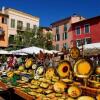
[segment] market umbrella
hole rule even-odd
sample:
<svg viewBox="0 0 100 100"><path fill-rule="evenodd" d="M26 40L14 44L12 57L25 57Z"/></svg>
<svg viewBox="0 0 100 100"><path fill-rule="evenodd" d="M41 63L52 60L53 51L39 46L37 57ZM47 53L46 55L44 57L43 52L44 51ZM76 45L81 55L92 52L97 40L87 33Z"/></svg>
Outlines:
<svg viewBox="0 0 100 100"><path fill-rule="evenodd" d="M33 46L32 47L24 48L19 50L11 51L11 53L21 53L32 54L36 53L35 54L41 53L39 52L41 51L45 53L50 53L50 51L49 50L45 50L45 49Z"/></svg>
<svg viewBox="0 0 100 100"><path fill-rule="evenodd" d="M10 54L10 52L5 50L0 50L0 54Z"/></svg>
<svg viewBox="0 0 100 100"><path fill-rule="evenodd" d="M85 56L96 55L100 54L100 43L91 43L93 44L89 44L83 45L83 49L84 53ZM78 48L82 50L82 46L81 46Z"/></svg>

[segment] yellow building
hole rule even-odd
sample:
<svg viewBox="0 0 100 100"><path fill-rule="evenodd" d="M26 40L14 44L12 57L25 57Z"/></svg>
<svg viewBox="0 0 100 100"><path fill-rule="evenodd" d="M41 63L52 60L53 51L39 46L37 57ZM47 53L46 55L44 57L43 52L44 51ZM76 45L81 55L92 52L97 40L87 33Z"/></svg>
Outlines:
<svg viewBox="0 0 100 100"><path fill-rule="evenodd" d="M15 9L2 7L2 10L0 11L2 14L6 14L9 15L8 21L7 26L8 24L8 34L9 40L8 38L9 44L9 46L14 44L15 38L15 36L19 33L25 32L27 30L31 32L32 32L33 28L35 27L39 27L39 24L40 18L36 16L34 16L30 14L25 13L21 11Z"/></svg>

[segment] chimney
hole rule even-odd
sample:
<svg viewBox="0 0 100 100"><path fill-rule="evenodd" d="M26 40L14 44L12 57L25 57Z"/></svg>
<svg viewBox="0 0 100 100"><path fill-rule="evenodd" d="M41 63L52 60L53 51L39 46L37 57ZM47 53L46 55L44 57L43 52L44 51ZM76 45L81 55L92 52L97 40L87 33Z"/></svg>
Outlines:
<svg viewBox="0 0 100 100"><path fill-rule="evenodd" d="M5 12L5 7L3 5L2 10L3 15Z"/></svg>

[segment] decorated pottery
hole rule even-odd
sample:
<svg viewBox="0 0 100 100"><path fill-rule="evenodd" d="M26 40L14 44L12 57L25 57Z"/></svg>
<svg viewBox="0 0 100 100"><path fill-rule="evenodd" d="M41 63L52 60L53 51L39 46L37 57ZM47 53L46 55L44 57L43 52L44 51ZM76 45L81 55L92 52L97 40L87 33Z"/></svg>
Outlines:
<svg viewBox="0 0 100 100"><path fill-rule="evenodd" d="M24 76L22 76L22 81L28 82L29 78Z"/></svg>
<svg viewBox="0 0 100 100"><path fill-rule="evenodd" d="M100 89L100 82L95 80L89 80L91 79L88 80L89 86Z"/></svg>
<svg viewBox="0 0 100 100"><path fill-rule="evenodd" d="M28 72L28 74L34 75L34 71L31 69L29 69Z"/></svg>
<svg viewBox="0 0 100 100"><path fill-rule="evenodd" d="M20 72L21 71L17 70L13 72L16 74L20 74Z"/></svg>
<svg viewBox="0 0 100 100"><path fill-rule="evenodd" d="M32 66L32 62L33 63L31 58L27 60L25 64L25 67L28 68Z"/></svg>
<svg viewBox="0 0 100 100"><path fill-rule="evenodd" d="M99 100L100 100L100 94L97 94L96 99Z"/></svg>
<svg viewBox="0 0 100 100"><path fill-rule="evenodd" d="M96 74L100 75L100 66L97 66L95 71L96 73Z"/></svg>
<svg viewBox="0 0 100 100"><path fill-rule="evenodd" d="M54 75L51 80L54 82L57 82L59 79L59 77Z"/></svg>
<svg viewBox="0 0 100 100"><path fill-rule="evenodd" d="M59 93L63 93L67 87L65 83L61 81L59 81L55 83L54 86L54 91Z"/></svg>
<svg viewBox="0 0 100 100"><path fill-rule="evenodd" d="M74 99L70 97L69 97L65 100L76 100Z"/></svg>
<svg viewBox="0 0 100 100"><path fill-rule="evenodd" d="M45 67L41 66L37 68L36 73L39 75L43 74L44 70L44 68Z"/></svg>
<svg viewBox="0 0 100 100"><path fill-rule="evenodd" d="M31 82L32 85L36 85L39 86L40 84L40 82L36 80L33 79Z"/></svg>
<svg viewBox="0 0 100 100"><path fill-rule="evenodd" d="M37 65L35 64L34 65L33 63L32 68L34 71L37 67Z"/></svg>
<svg viewBox="0 0 100 100"><path fill-rule="evenodd" d="M76 47L72 47L70 51L70 54L71 58L76 59L80 56L80 50Z"/></svg>
<svg viewBox="0 0 100 100"><path fill-rule="evenodd" d="M82 92L81 89L76 86L72 86L68 88L68 95L71 97L76 98L80 96Z"/></svg>
<svg viewBox="0 0 100 100"><path fill-rule="evenodd" d="M64 78L66 79L61 79L62 81L67 83L71 83L74 82L70 79Z"/></svg>
<svg viewBox="0 0 100 100"><path fill-rule="evenodd" d="M24 71L24 66L19 66L18 70L20 71Z"/></svg>
<svg viewBox="0 0 100 100"><path fill-rule="evenodd" d="M82 77L86 78L90 76L92 74L93 68L92 64L87 60L85 59L80 59L77 61L76 62L74 66L74 72L77 77L84 78Z"/></svg>
<svg viewBox="0 0 100 100"><path fill-rule="evenodd" d="M28 74L23 74L21 78L22 81L28 82L30 78L30 75Z"/></svg>
<svg viewBox="0 0 100 100"><path fill-rule="evenodd" d="M43 81L40 85L40 87L44 88L48 88L49 84L44 82Z"/></svg>
<svg viewBox="0 0 100 100"><path fill-rule="evenodd" d="M69 75L70 69L71 67L69 62L68 61L65 61L61 62L58 66L57 71L60 77L65 77Z"/></svg>
<svg viewBox="0 0 100 100"><path fill-rule="evenodd" d="M11 78L12 76L13 78L14 73L11 71L10 70L7 74L7 76Z"/></svg>
<svg viewBox="0 0 100 100"><path fill-rule="evenodd" d="M54 68L48 68L45 75L46 79L50 79L55 75Z"/></svg>
<svg viewBox="0 0 100 100"><path fill-rule="evenodd" d="M95 98L88 96L82 96L77 99L78 100L95 100Z"/></svg>

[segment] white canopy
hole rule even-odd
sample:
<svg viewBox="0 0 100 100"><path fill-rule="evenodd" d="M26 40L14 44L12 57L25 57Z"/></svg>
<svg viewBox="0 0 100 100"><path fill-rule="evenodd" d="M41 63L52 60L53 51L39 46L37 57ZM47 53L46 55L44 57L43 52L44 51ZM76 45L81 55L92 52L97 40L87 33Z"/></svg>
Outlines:
<svg viewBox="0 0 100 100"><path fill-rule="evenodd" d="M25 53L21 52L17 52L17 50L15 51L10 51L11 54L18 55L28 55Z"/></svg>
<svg viewBox="0 0 100 100"><path fill-rule="evenodd" d="M88 55L86 56L91 55L96 55L100 54L100 43L91 43L93 44L89 44L83 45L84 56L85 55ZM81 50L82 46L79 47Z"/></svg>
<svg viewBox="0 0 100 100"><path fill-rule="evenodd" d="M5 50L0 50L0 54L10 54L10 52Z"/></svg>
<svg viewBox="0 0 100 100"><path fill-rule="evenodd" d="M10 52L14 54L15 53L22 53L31 54L36 53L34 54L40 53L40 51L44 52L45 53L52 53L48 50L46 50L38 47L32 46L33 47L24 48L19 50L13 51Z"/></svg>
<svg viewBox="0 0 100 100"><path fill-rule="evenodd" d="M92 49L97 48L95 49L100 49L100 43L91 43L93 44L89 44L83 45L84 49ZM78 47L81 48L82 48L82 46Z"/></svg>
<svg viewBox="0 0 100 100"><path fill-rule="evenodd" d="M59 53L61 51L51 50L48 52L53 53Z"/></svg>

